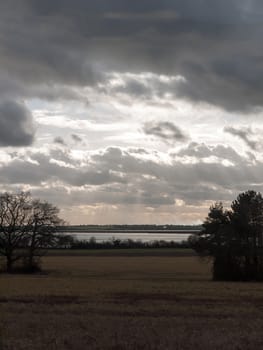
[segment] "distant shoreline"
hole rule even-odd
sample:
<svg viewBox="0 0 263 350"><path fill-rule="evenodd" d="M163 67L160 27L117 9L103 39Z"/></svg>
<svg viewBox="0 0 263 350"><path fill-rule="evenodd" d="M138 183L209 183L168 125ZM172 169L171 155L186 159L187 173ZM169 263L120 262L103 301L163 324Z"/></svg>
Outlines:
<svg viewBox="0 0 263 350"><path fill-rule="evenodd" d="M85 229L87 230L69 229L60 229L61 232L84 233L82 234L87 233L151 233L170 234L186 234L197 233L201 231L199 230L98 230L100 229L96 230L95 229L91 230Z"/></svg>
<svg viewBox="0 0 263 350"><path fill-rule="evenodd" d="M69 233L69 232L74 233L112 233L110 234L119 233L139 233L146 234L144 233L155 234L153 233L160 234L188 234L197 233L201 231L201 226L197 225L138 225L72 225L68 226L61 226L59 229L60 232Z"/></svg>

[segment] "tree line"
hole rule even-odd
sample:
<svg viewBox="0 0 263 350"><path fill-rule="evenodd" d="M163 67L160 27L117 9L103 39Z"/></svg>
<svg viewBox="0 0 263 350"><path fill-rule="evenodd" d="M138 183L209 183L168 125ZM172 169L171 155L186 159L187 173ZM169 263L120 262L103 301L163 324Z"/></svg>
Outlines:
<svg viewBox="0 0 263 350"><path fill-rule="evenodd" d="M175 225L169 224L165 225L147 224L124 224L116 225L118 224L108 225L96 225L77 225L63 226L63 232L89 232L87 231L96 232L105 231L109 232L113 231L114 232L119 231L123 232L124 231L181 231L185 231L200 230L202 226L198 225Z"/></svg>
<svg viewBox="0 0 263 350"><path fill-rule="evenodd" d="M57 244L52 248L61 249L121 249L137 249L141 248L145 249L156 248L189 248L190 246L187 241L177 242L173 241L157 240L145 242L140 240L124 239L120 239L113 237L107 240L103 241L97 241L95 237L92 237L88 240L80 240L76 238L71 235L62 235L58 237Z"/></svg>

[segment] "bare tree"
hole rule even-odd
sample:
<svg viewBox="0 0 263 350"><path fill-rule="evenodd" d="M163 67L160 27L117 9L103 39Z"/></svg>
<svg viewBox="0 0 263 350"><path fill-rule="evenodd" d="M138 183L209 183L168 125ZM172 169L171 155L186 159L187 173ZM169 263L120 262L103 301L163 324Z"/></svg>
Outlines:
<svg viewBox="0 0 263 350"><path fill-rule="evenodd" d="M6 193L0 194L0 255L4 256L6 261L6 268L8 272L12 271L14 263L23 258L27 265L27 268L33 270L36 262L35 259L43 254L43 249L53 245L56 239L56 233L59 225L63 225L63 221L58 216L59 212L58 208L47 202L43 202L32 198L30 192L21 192L19 193Z"/></svg>
<svg viewBox="0 0 263 350"><path fill-rule="evenodd" d="M30 219L30 202L31 198L29 193L22 192L18 194L4 193L0 195L0 254L6 258L6 267L7 271L11 271L14 263L18 260L23 257L24 253L21 248L25 246L27 235L27 225Z"/></svg>
<svg viewBox="0 0 263 350"><path fill-rule="evenodd" d="M33 270L36 263L35 258L44 255L44 248L52 247L56 244L57 238L56 234L59 226L63 225L63 220L58 217L59 209L51 204L47 202L42 202L38 199L32 201L30 215L30 220L28 230L27 239L28 255L27 253L28 263L28 268Z"/></svg>

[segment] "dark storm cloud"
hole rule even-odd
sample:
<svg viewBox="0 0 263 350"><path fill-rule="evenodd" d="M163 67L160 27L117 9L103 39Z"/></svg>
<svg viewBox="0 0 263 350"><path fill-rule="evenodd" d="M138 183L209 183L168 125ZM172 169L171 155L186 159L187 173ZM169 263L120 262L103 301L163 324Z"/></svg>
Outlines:
<svg viewBox="0 0 263 350"><path fill-rule="evenodd" d="M1 54L0 56L0 93L1 99L7 99L14 98L12 99L23 98L27 98L38 97L38 98L50 101L65 99L68 100L79 100L88 103L88 98L80 93L80 92L68 85L69 86L62 85L62 83L54 80L54 84L50 84L45 81L45 79L34 82L27 81L25 85L24 78L14 74L14 72L7 73L3 71L3 68L7 68L7 65L1 64Z"/></svg>
<svg viewBox="0 0 263 350"><path fill-rule="evenodd" d="M143 130L148 135L152 135L161 139L166 142L170 143L181 142L186 141L187 139L186 135L175 125L172 123L167 121L165 122L151 122L145 123Z"/></svg>
<svg viewBox="0 0 263 350"><path fill-rule="evenodd" d="M263 69L262 50L262 39L263 29L261 23L263 11L263 3L255 0L198 0L194 1L186 0L103 0L97 1L71 0L11 0L0 4L0 26L1 34L0 43L1 55L0 59L1 75L7 74L9 81L5 86L15 90L22 96L25 90L33 95L41 93L40 89L28 88L42 86L42 98L55 86L63 85L82 86L93 86L106 79L105 73L112 71L133 72L151 71L160 74L181 75L186 78L175 89L175 94L193 101L205 101L228 109L243 110L262 105L263 97L263 82L261 78ZM130 87L135 92L139 90L143 93L144 86L132 81Z"/></svg>
<svg viewBox="0 0 263 350"><path fill-rule="evenodd" d="M253 140L253 139L255 136L251 128L240 128L230 127L226 127L225 126L224 131L238 137L239 138L245 142L250 149L255 150L257 149L259 144L258 141Z"/></svg>
<svg viewBox="0 0 263 350"><path fill-rule="evenodd" d="M9 100L0 102L0 146L28 146L32 144L34 136L34 129L32 117L31 113L24 104Z"/></svg>

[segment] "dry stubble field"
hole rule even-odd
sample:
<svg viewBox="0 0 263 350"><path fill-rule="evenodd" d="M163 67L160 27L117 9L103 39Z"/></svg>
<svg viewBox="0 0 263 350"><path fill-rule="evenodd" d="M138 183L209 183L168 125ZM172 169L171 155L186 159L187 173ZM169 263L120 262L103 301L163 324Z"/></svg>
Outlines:
<svg viewBox="0 0 263 350"><path fill-rule="evenodd" d="M201 263L197 257L133 256L96 256L50 256L43 259L44 274L38 275L0 275L0 349L5 350L100 349L254 349L263 349L263 284L255 283L224 283L211 281L210 266Z"/></svg>

